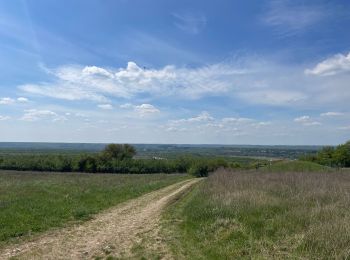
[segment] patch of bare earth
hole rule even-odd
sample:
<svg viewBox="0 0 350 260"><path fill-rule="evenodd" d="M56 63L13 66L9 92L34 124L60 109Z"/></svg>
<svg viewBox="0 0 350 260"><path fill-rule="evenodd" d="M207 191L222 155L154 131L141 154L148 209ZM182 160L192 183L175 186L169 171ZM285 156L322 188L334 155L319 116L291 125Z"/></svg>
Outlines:
<svg viewBox="0 0 350 260"><path fill-rule="evenodd" d="M161 214L165 207L178 199L196 183L201 180L197 179L193 179L177 183L121 204L102 213L95 216L93 220L88 221L82 224L66 228L45 233L32 241L14 245L0 249L0 259L7 259L11 258L20 259L78 259L131 258L138 256L148 251L152 254L156 252L157 258L166 259L172 258L167 249L166 245L159 234Z"/></svg>

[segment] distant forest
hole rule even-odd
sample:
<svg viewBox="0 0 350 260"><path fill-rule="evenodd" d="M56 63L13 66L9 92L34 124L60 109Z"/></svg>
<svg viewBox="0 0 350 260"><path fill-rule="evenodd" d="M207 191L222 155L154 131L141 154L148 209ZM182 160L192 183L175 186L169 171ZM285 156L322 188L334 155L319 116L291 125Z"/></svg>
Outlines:
<svg viewBox="0 0 350 260"><path fill-rule="evenodd" d="M133 144L137 152L136 158L151 158L155 157L166 158L174 158L185 155L192 155L200 157L211 157L215 156L224 157L264 157L273 158L296 159L303 155L315 154L322 149L322 146L268 146L260 145L256 146L252 145L190 145L160 144ZM82 153L96 153L100 152L105 148L106 144L73 143L0 143L0 154L27 153Z"/></svg>
<svg viewBox="0 0 350 260"><path fill-rule="evenodd" d="M95 153L64 153L60 154L50 153L19 153L3 153L0 157L0 169L7 170L36 171L69 172L107 173L136 173L140 174L163 173L189 173L195 176L206 176L211 172L221 167L241 167L241 163L231 162L222 158L209 158L190 156L182 156L172 159L165 159L155 157L151 159L135 159L136 150L133 146L126 144L111 144L106 146L101 152Z"/></svg>

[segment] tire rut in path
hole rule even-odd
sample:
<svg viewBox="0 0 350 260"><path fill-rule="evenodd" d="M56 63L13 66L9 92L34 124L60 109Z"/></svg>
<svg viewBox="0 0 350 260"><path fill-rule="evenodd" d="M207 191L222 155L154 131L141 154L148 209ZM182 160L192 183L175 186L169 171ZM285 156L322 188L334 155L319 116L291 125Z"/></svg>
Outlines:
<svg viewBox="0 0 350 260"><path fill-rule="evenodd" d="M165 207L178 198L192 187L196 183L201 179L192 179L177 183L120 204L101 213L96 215L93 219L82 224L45 233L32 241L10 246L0 250L0 259L7 259L13 257L17 259L93 259L97 257L105 257L109 255L126 258L132 257L132 247L141 241L143 234L150 236L156 236L159 228L159 223L161 214ZM171 258L166 249L166 245L156 245L160 248L163 258ZM160 239L152 237L159 242Z"/></svg>

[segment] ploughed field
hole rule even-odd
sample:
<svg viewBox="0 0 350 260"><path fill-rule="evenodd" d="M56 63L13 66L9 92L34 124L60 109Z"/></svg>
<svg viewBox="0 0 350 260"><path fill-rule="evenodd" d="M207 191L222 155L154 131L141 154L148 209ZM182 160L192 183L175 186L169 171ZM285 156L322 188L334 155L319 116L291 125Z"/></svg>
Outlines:
<svg viewBox="0 0 350 260"><path fill-rule="evenodd" d="M12 241L14 242L23 237L27 237L32 234L45 231L54 227L61 227L68 223L74 223L84 221L89 219L95 214L101 211L117 204L180 181L189 178L185 175L175 174L122 175L110 174L45 173L0 171L0 247Z"/></svg>

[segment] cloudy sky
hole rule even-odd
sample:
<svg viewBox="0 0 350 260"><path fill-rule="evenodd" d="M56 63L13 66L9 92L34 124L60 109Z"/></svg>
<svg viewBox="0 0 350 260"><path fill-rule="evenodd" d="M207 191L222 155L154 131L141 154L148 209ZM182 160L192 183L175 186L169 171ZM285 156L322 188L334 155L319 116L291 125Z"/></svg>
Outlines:
<svg viewBox="0 0 350 260"><path fill-rule="evenodd" d="M346 0L264 0L260 1L202 0L82 0L78 1L46 0L12 0L0 2L0 141L100 142L164 143L268 144L338 144L350 139L350 2Z"/></svg>

